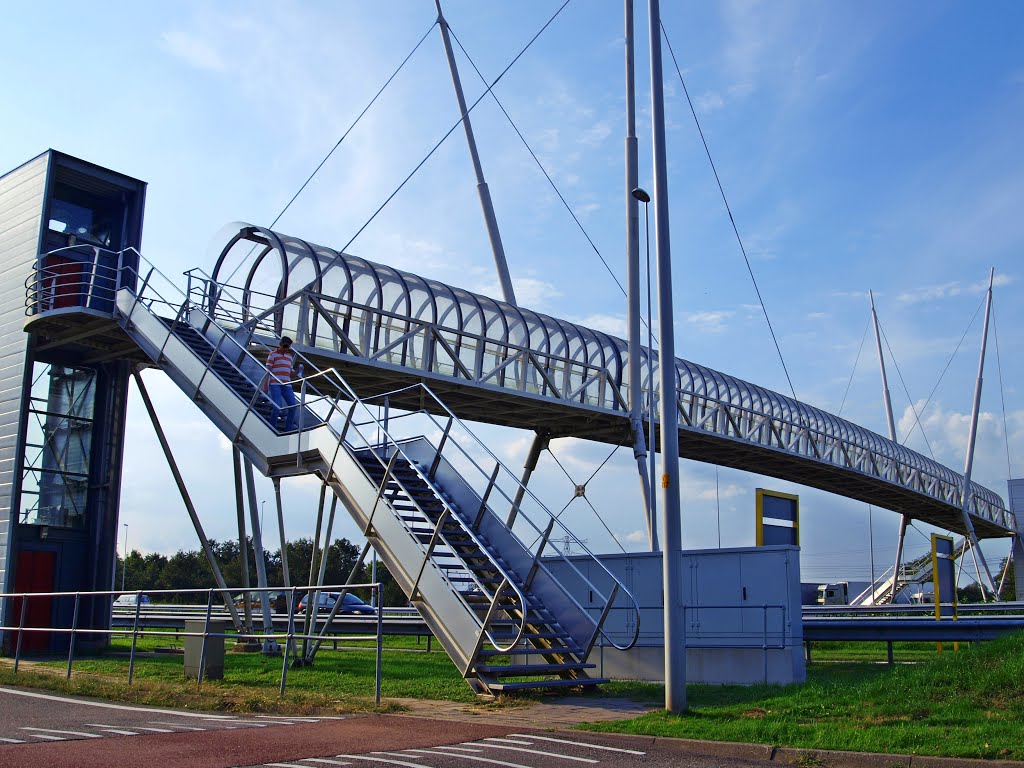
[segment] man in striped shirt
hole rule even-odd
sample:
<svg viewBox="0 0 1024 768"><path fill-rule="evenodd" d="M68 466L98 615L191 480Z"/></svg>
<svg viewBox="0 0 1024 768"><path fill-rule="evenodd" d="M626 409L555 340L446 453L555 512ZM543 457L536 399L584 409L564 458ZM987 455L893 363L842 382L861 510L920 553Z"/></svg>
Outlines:
<svg viewBox="0 0 1024 768"><path fill-rule="evenodd" d="M270 353L267 359L266 365L269 375L269 394L275 406L274 417L276 423L282 418L281 410L284 410L283 418L285 422L284 429L288 431L295 429L297 414L296 401L292 384L292 380L296 374L294 358L294 353L291 349L292 339L285 335L281 340L279 347ZM301 376L301 364L297 375Z"/></svg>

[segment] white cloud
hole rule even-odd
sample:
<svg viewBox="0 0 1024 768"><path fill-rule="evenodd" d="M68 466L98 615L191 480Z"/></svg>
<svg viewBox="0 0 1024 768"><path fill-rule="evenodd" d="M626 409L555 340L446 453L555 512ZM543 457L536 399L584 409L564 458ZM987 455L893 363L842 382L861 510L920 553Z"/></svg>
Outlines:
<svg viewBox="0 0 1024 768"><path fill-rule="evenodd" d="M903 303L910 304L942 300L959 296L965 293L973 295L978 295L988 290L988 280L982 280L965 286L959 281L950 281L945 283L931 285L903 292L897 295L897 300ZM1009 285L1014 282L1014 276L1000 273L994 276L993 287L999 287Z"/></svg>
<svg viewBox="0 0 1024 768"><path fill-rule="evenodd" d="M622 536L620 540L630 544L647 544L648 540L647 532L639 529L635 529Z"/></svg>
<svg viewBox="0 0 1024 768"><path fill-rule="evenodd" d="M607 121L600 121L585 130L579 138L579 143L589 146L595 146L601 143L611 135L612 131L611 127Z"/></svg>
<svg viewBox="0 0 1024 768"><path fill-rule="evenodd" d="M716 310L714 311L702 311L687 313L684 318L686 322L696 327L699 332L706 333L721 333L727 330L727 326L726 321L734 316L736 312L729 310Z"/></svg>
<svg viewBox="0 0 1024 768"><path fill-rule="evenodd" d="M573 322L588 328L604 332L619 338L626 338L628 332L626 319L620 315L614 315L597 313L586 316L580 319L574 319Z"/></svg>

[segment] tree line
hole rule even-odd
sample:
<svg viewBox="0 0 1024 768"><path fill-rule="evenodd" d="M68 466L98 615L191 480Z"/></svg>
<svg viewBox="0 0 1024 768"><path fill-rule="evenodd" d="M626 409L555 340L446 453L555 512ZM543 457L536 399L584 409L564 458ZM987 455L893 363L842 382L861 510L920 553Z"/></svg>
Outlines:
<svg viewBox="0 0 1024 768"><path fill-rule="evenodd" d="M143 554L133 549L127 556L127 564L118 554L114 583L118 589L124 580L124 592L159 590L207 589L216 586L213 572L202 550L179 551L171 555L156 553ZM327 550L324 585L345 584L362 550L344 537L334 541ZM210 540L210 548L227 585L233 590L241 591L243 568L243 553L237 540L222 541ZM313 542L309 537L287 542L289 578L292 586L308 585L310 581L310 568L313 557ZM377 564L377 581L383 583L384 605L404 606L408 599L382 563ZM284 583L281 549L264 551L268 587L281 587ZM154 602L189 603L199 602L196 595L187 593L178 595L153 595ZM248 574L250 587L258 586L252 538L247 541ZM373 581L369 555L355 581L360 584ZM322 553L318 549L312 580L317 581ZM366 601L369 597L368 590L355 590Z"/></svg>

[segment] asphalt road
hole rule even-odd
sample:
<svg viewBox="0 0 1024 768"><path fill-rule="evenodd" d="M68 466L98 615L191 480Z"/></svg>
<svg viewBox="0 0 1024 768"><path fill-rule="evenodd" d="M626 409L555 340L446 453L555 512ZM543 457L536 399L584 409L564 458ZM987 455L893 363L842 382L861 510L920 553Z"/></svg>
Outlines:
<svg viewBox="0 0 1024 768"><path fill-rule="evenodd" d="M607 766L679 766L685 768L740 768L772 765L767 759L748 760L697 754L687 745L646 738L587 733L542 731L517 727L389 715L372 715L341 718L255 716L234 716L122 705L0 687L0 768L29 766L33 768L219 768L259 766L274 768L326 768L337 765L365 768L396 766L407 768L581 768Z"/></svg>

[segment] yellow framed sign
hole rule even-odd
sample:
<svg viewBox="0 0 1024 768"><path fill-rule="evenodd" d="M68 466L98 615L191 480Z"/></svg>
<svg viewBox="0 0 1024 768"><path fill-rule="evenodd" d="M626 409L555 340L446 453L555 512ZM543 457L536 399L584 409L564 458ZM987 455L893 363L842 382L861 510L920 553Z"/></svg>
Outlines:
<svg viewBox="0 0 1024 768"><path fill-rule="evenodd" d="M756 546L785 545L799 545L799 496L758 488L756 492Z"/></svg>

